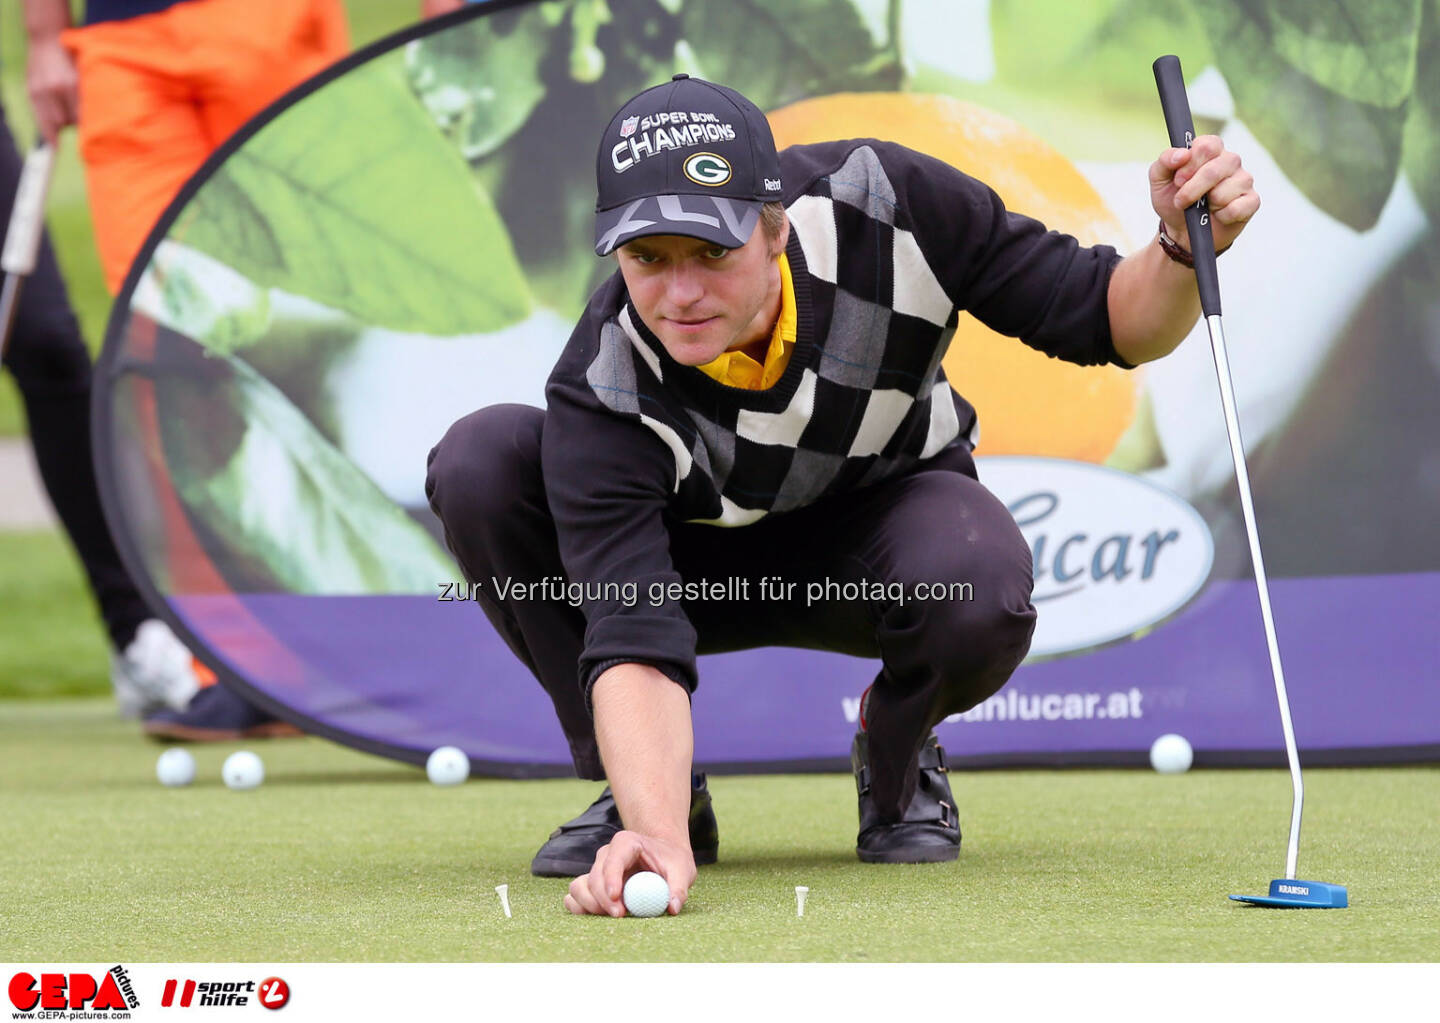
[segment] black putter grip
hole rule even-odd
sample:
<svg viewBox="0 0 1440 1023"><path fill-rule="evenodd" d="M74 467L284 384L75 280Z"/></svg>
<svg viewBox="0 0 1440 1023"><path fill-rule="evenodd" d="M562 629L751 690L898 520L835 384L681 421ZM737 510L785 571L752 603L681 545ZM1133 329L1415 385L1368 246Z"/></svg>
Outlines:
<svg viewBox="0 0 1440 1023"><path fill-rule="evenodd" d="M1205 316L1220 315L1221 308L1216 260L1207 199L1203 197L1184 211L1202 310ZM1164 55L1154 61L1153 69L1171 145L1175 147L1189 148L1194 138L1194 128L1179 59L1173 55Z"/></svg>

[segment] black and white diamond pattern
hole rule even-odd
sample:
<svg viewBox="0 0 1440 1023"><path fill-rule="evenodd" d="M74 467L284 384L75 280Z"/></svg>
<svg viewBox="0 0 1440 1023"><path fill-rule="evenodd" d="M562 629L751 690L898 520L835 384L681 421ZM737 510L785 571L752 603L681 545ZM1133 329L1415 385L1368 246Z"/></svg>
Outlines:
<svg viewBox="0 0 1440 1023"><path fill-rule="evenodd" d="M674 511L689 520L735 527L893 476L953 444L965 429L972 447L979 434L972 408L953 392L940 365L956 326L957 295L983 321L1055 356L1085 365L1114 358L1104 313L1105 284L1118 257L1106 246L1087 251L1029 219L1007 213L991 189L930 159L891 144L859 141L787 149L803 192L788 203L797 294L810 333L799 340L784 378L766 393L726 388L672 362L627 304L605 322L585 376L590 391L608 410L640 420L666 444L675 459Z"/></svg>
<svg viewBox="0 0 1440 1023"><path fill-rule="evenodd" d="M664 369L653 338L636 323L628 306L602 332L599 351L586 377L600 400L614 411L640 417L676 454L676 491L689 487L709 494L701 520L729 526L748 524L768 513L799 508L836 489L887 476L954 441L960 428L952 401L931 402L932 392L949 395L939 364L953 307L909 231L895 227L895 192L874 150L862 145L834 172L788 208L813 289L830 299L828 324L785 407L771 410L686 403L684 420L691 434L642 407L643 382L663 383Z"/></svg>

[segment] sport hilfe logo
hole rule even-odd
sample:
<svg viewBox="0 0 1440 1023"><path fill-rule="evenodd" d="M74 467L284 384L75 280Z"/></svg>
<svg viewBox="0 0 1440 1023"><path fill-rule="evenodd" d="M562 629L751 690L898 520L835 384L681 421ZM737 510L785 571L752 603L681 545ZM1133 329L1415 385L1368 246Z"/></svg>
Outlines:
<svg viewBox="0 0 1440 1023"><path fill-rule="evenodd" d="M256 991L256 983L252 981L198 981L185 978L182 989L178 980L172 978L166 980L162 995L161 1006L167 1008L175 1006L177 989L180 989L179 1006L185 1009L194 1005L205 1006L242 1006L248 1004L251 996ZM195 997L198 992L198 1003Z"/></svg>
<svg viewBox="0 0 1440 1023"><path fill-rule="evenodd" d="M171 1008L246 1006L251 1003L252 997L261 1006L271 1010L283 1007L289 1000L289 985L281 978L271 976L259 982L252 981L199 981L187 978L182 981L174 978L166 979L160 1007Z"/></svg>
<svg viewBox="0 0 1440 1023"><path fill-rule="evenodd" d="M259 1000L261 1005L269 1009L279 1009L289 1002L290 992L288 985L284 980L278 977L269 977L262 981L259 988Z"/></svg>
<svg viewBox="0 0 1440 1023"><path fill-rule="evenodd" d="M27 972L16 973L9 981L8 994L14 1007L23 1012L35 1010L86 1009L97 1012L134 1009L140 1005L127 973L122 966L117 965L99 978L86 973L43 973L38 977Z"/></svg>

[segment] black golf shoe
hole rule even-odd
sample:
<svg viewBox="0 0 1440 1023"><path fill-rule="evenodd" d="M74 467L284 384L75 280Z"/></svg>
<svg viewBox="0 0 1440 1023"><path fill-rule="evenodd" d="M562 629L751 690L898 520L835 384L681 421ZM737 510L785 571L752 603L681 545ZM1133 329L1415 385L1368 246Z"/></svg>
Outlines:
<svg viewBox="0 0 1440 1023"><path fill-rule="evenodd" d="M867 734L859 731L852 746L852 767L856 781L859 804L859 831L857 839L857 855L861 861L869 863L929 863L956 860L959 854L961 839L958 817L948 781L944 753L932 732L920 751L918 780L914 795L899 821L881 821L870 792L870 772Z"/></svg>
<svg viewBox="0 0 1440 1023"><path fill-rule="evenodd" d="M590 872L599 849L608 844L623 826L611 789L607 786L596 801L580 815L556 828L531 862L531 874L547 877L576 877ZM692 787L688 834L696 866L714 864L718 855L718 826L704 773L692 775Z"/></svg>

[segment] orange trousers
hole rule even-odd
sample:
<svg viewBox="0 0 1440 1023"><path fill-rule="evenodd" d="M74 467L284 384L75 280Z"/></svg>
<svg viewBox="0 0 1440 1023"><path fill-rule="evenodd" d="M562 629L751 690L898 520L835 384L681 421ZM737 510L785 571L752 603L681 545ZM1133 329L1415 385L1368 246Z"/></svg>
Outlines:
<svg viewBox="0 0 1440 1023"><path fill-rule="evenodd" d="M158 219L186 181L235 130L272 101L349 51L348 31L341 0L185 0L161 12L68 30L62 38L76 60L79 82L79 149L84 164L95 236L108 290L116 293Z"/></svg>

